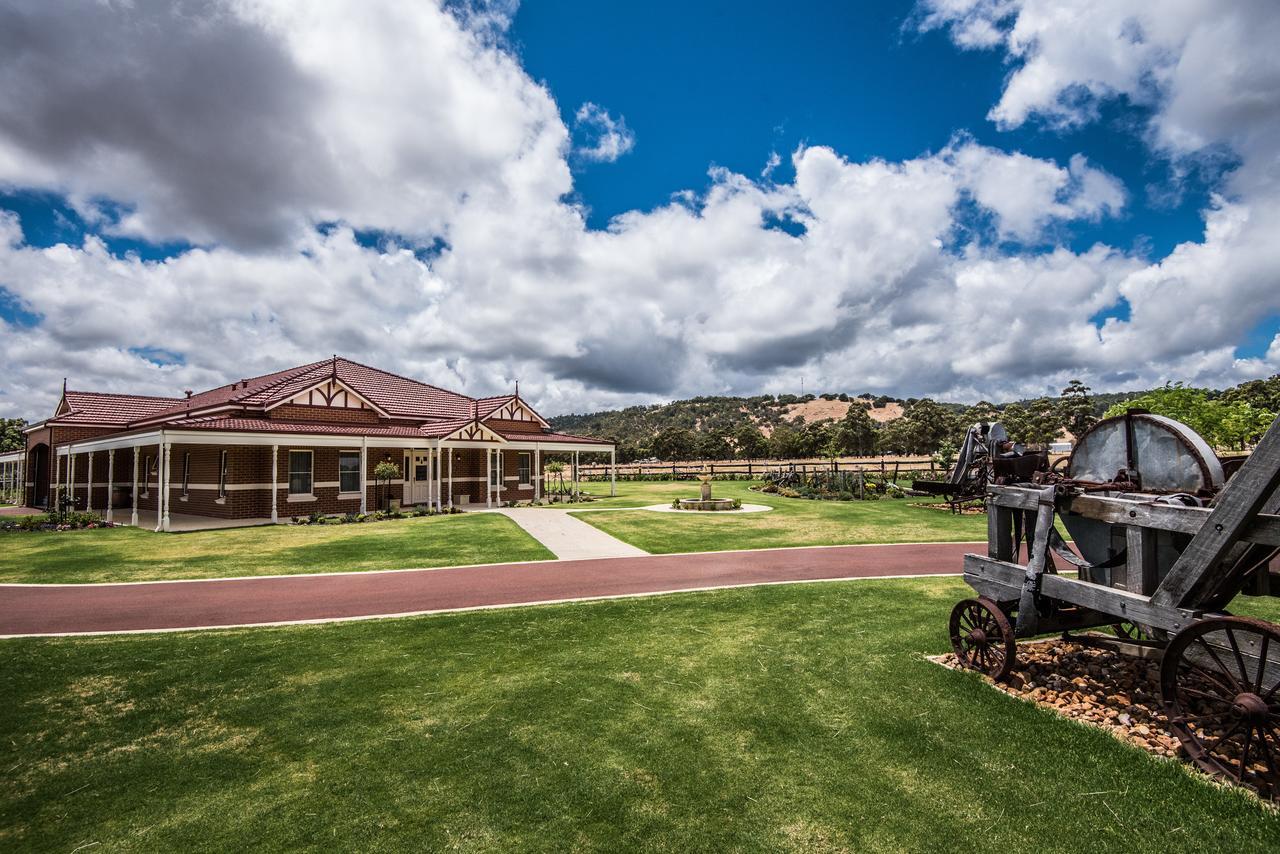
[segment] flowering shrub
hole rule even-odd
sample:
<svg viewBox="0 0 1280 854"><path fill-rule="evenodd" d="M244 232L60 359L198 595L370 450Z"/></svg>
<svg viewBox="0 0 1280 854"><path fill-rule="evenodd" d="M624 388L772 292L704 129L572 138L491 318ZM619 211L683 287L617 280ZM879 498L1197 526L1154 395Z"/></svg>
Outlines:
<svg viewBox="0 0 1280 854"><path fill-rule="evenodd" d="M290 520L292 525L335 525L369 523L387 520L440 515L454 515L462 512L458 507L448 507L441 510L425 507L417 507L407 511L396 510L376 511L364 514L350 512L338 515L325 515L314 513L308 516L293 516Z"/></svg>
<svg viewBox="0 0 1280 854"><path fill-rule="evenodd" d="M0 518L0 531L11 532L31 532L35 531L56 532L74 530L118 527L115 523L106 521L96 514L85 512L68 512L59 518L57 514L45 514Z"/></svg>

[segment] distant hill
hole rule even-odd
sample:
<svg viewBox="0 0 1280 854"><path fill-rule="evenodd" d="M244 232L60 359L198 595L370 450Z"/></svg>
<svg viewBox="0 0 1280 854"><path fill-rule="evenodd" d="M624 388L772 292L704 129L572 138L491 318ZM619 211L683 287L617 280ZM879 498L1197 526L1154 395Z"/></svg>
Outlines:
<svg viewBox="0 0 1280 854"><path fill-rule="evenodd" d="M808 395L763 395L751 397L699 397L667 403L582 414L572 414L553 417L549 420L556 430L590 436L608 437L620 442L638 444L666 430L682 428L701 433L734 431L746 421L754 423L766 437L780 424L814 423L843 418L852 404L867 407L872 420L881 423L901 417L906 400L882 396ZM965 406L958 404L943 404L949 408L963 410Z"/></svg>
<svg viewBox="0 0 1280 854"><path fill-rule="evenodd" d="M881 396L836 394L762 395L751 397L708 396L651 405L581 414L555 416L549 420L556 430L583 435L610 438L621 443L639 445L668 429L687 429L698 433L719 432L731 433L749 420L768 437L779 424L815 423L841 419L855 402L866 407L873 421L882 424L902 416L905 405L915 400ZM1112 404L1140 395L1143 391L1091 395L1095 411L1099 416ZM964 404L940 402L946 409L959 413L969 408ZM1015 402L1026 405L1030 399Z"/></svg>

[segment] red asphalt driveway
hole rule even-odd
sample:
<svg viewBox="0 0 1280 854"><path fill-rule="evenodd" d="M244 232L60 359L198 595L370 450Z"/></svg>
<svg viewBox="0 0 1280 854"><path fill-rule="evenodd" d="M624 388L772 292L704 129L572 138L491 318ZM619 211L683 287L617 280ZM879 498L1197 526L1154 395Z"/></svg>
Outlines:
<svg viewBox="0 0 1280 854"><path fill-rule="evenodd" d="M0 636L171 630L336 620L775 583L936 574L960 574L963 553L985 551L985 544L957 543L818 547L509 564L401 571L103 585L0 585Z"/></svg>

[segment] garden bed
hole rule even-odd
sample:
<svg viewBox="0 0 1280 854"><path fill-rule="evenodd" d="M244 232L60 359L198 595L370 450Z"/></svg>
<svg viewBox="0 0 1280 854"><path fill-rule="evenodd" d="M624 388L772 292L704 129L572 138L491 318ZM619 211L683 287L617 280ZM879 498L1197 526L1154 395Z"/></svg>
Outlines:
<svg viewBox="0 0 1280 854"><path fill-rule="evenodd" d="M1121 739L1159 756L1172 757L1180 755L1179 740L1168 729L1160 698L1158 661L1138 658L1055 638L1044 641L1020 644L1013 671L1005 682L987 681L999 690L1049 709L1069 718L1106 730ZM951 652L931 659L951 669L962 669Z"/></svg>

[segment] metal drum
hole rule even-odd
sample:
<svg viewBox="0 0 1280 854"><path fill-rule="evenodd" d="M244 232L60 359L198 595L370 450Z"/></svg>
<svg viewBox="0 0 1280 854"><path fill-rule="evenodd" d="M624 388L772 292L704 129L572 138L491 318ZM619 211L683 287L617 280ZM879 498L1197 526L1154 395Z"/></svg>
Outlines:
<svg viewBox="0 0 1280 854"><path fill-rule="evenodd" d="M1185 424L1162 416L1136 411L1126 415L1103 420L1079 437L1068 463L1069 478L1079 482L1107 483L1127 481L1139 490L1161 493L1185 493L1205 495L1218 491L1225 481L1222 465L1208 443Z"/></svg>
<svg viewBox="0 0 1280 854"><path fill-rule="evenodd" d="M1100 489L1095 494L1123 500L1201 506L1226 482L1222 466L1209 444L1187 425L1166 417L1138 411L1101 421L1079 438L1068 463L1068 476L1077 483L1114 484L1115 490ZM1082 557L1098 565L1113 561L1127 549L1125 527L1069 513L1062 519ZM1189 535L1163 531L1153 533L1156 576L1148 582L1161 580L1191 539ZM1089 579L1099 583L1116 583L1109 571L1094 571ZM1126 579L1123 586L1138 593L1139 579Z"/></svg>

